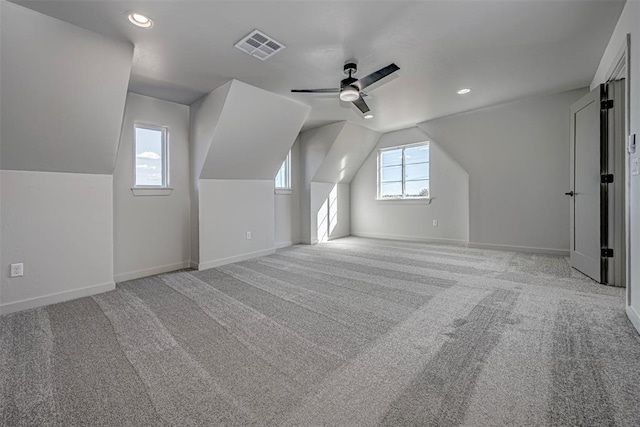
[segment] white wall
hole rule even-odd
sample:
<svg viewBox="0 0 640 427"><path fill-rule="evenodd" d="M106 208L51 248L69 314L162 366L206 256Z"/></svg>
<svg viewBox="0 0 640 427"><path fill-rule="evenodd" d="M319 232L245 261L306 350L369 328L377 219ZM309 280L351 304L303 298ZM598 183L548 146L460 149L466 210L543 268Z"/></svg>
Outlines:
<svg viewBox="0 0 640 427"><path fill-rule="evenodd" d="M0 226L2 230L2 240L0 244L0 256L4 263L1 270L0 295L0 312L7 313L93 294L114 289L113 276L113 213L112 176L108 175L18 171L2 170L0 174L2 200ZM9 267L10 263L24 263L24 277L9 278Z"/></svg>
<svg viewBox="0 0 640 427"><path fill-rule="evenodd" d="M563 194L570 187L569 162L570 105L587 92L587 88L566 92L534 97L421 123L419 127L468 172L470 184L469 223L469 239L471 245L476 246L567 254L569 247L569 199Z"/></svg>
<svg viewBox="0 0 640 427"><path fill-rule="evenodd" d="M311 199L311 182L321 165L335 140L344 127L345 122L338 122L302 132L299 134L302 177L304 185L301 198L301 206L300 210L301 242L308 244L315 243L316 238L311 235L316 228L312 223L312 217L317 212L312 212Z"/></svg>
<svg viewBox="0 0 640 427"><path fill-rule="evenodd" d="M432 200L430 205L423 201L377 201L377 154L380 149L430 140L419 128L414 127L384 134L361 168L351 184L351 234L358 236L405 240L428 241L436 240L460 243L469 242L469 177L459 164L449 157L434 141L430 141L430 189ZM432 227L432 220L438 220L438 227Z"/></svg>
<svg viewBox="0 0 640 427"><path fill-rule="evenodd" d="M192 265L197 265L199 261L199 193L200 175L212 140L213 134L220 118L228 92L231 86L231 82L228 83L214 90L194 103L190 107L190 160L191 186L190 251Z"/></svg>
<svg viewBox="0 0 640 427"><path fill-rule="evenodd" d="M310 222L310 240L311 244L348 236L351 234L350 221L350 185L342 183L311 182L310 189L310 209L311 213Z"/></svg>
<svg viewBox="0 0 640 427"><path fill-rule="evenodd" d="M274 213L275 228L275 244L276 248L286 247L301 242L300 233L300 216L301 194L304 184L301 178L300 155L300 146L298 138L291 149L291 178L292 190L291 194L274 194L275 214Z"/></svg>
<svg viewBox="0 0 640 427"><path fill-rule="evenodd" d="M314 244L320 241L347 236L351 233L350 194L350 183L380 137L379 133L349 122L338 122L309 130L300 134L302 173L304 181L304 190L301 200L301 242ZM323 222L318 217L325 217L324 203L333 201L337 210L326 223L330 225L331 232L318 231ZM332 198L331 191L335 188Z"/></svg>
<svg viewBox="0 0 640 427"><path fill-rule="evenodd" d="M199 177L207 179L249 179L262 180L272 178L279 168L283 159L293 144L311 108L286 97L260 89L236 80L232 80L223 107L211 138L211 142Z"/></svg>
<svg viewBox="0 0 640 427"><path fill-rule="evenodd" d="M114 252L115 282L123 281L188 267L190 262L190 183L189 160L189 107L183 105L135 94L128 93L123 127L113 179L114 209ZM168 127L169 184L173 189L170 195L163 196L134 196L131 190L134 183L134 123L148 124Z"/></svg>
<svg viewBox="0 0 640 427"><path fill-rule="evenodd" d="M199 248L200 258L197 269L205 269L274 252L274 180L259 181L255 180L220 180L200 179L200 235ZM253 233L250 241L246 239L246 231Z"/></svg>
<svg viewBox="0 0 640 427"><path fill-rule="evenodd" d="M111 174L114 166L132 60L133 48L132 44L115 41L98 34L2 0L1 43L1 102L2 128L1 169Z"/></svg>
<svg viewBox="0 0 640 427"><path fill-rule="evenodd" d="M627 33L631 36L630 51L630 95L628 100L629 112L629 134L635 134L640 144L640 1L627 1L591 84L592 88L606 81L611 67L621 49L626 43ZM640 175L629 176L629 192L630 220L628 232L630 241L628 287L628 302L627 313L635 326L640 332ZM634 154L629 154L630 160L640 158L640 146Z"/></svg>
<svg viewBox="0 0 640 427"><path fill-rule="evenodd" d="M133 52L132 44L114 40L8 2L1 1L1 34L0 113L2 117L0 154L1 158L1 192L0 296L1 312L9 312L84 296L113 289L113 172L122 123ZM25 273L23 278L9 278L9 263L25 263Z"/></svg>
<svg viewBox="0 0 640 427"><path fill-rule="evenodd" d="M274 178L287 153L294 143L308 113L309 107L285 97L268 92L238 81L233 80L222 87L213 91L191 106L192 198L192 266L202 269L259 255L273 250L275 242L275 213ZM278 206L290 212L293 207L293 200L279 200ZM256 236L250 241L245 241L245 231L250 231ZM285 219L292 222L290 239L294 238L293 227L294 215ZM279 223L279 232L287 224ZM243 241L236 241L239 235Z"/></svg>

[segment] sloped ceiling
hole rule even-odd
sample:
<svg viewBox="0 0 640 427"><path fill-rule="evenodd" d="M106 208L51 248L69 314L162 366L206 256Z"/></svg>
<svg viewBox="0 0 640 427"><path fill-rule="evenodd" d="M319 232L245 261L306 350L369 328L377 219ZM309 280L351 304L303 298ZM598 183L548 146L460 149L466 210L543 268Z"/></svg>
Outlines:
<svg viewBox="0 0 640 427"><path fill-rule="evenodd" d="M312 181L317 182L344 183L349 184L380 138L380 134L358 125L352 123L346 122L330 147L324 159L314 175Z"/></svg>
<svg viewBox="0 0 640 427"><path fill-rule="evenodd" d="M191 143L190 150L192 175L195 179L199 178L211 144L213 136L221 116L232 82L231 81L203 97L190 106L190 134Z"/></svg>
<svg viewBox="0 0 640 427"><path fill-rule="evenodd" d="M136 47L131 83L132 91L188 104L234 78L271 92L294 98L313 107L304 129L347 119L380 132L400 129L427 120L536 94L556 92L587 86L591 81L624 5L624 1L608 0L581 1L499 0L415 1L388 0L378 1L192 1L185 0L142 1L15 0L20 4L114 38L133 42ZM291 94L289 89L337 87L343 77L342 66L349 59L358 60L359 78L393 62L401 68L396 79L372 91L374 98L368 101L375 117L367 121L349 104L339 102L336 96ZM236 42L256 28L286 45L286 49L263 62L234 48ZM126 11L137 10L154 18L155 26L148 31L135 28L127 22ZM468 86L474 90L467 96L458 96L455 91Z"/></svg>
<svg viewBox="0 0 640 427"><path fill-rule="evenodd" d="M345 126L346 122L338 122L314 128L300 133L301 149L301 153L303 165L305 183L311 182L316 173L322 164L332 146L339 134Z"/></svg>
<svg viewBox="0 0 640 427"><path fill-rule="evenodd" d="M61 172L108 174L113 172L118 146L133 55L133 46L129 43L116 41L22 7L2 1L1 6L1 111L2 121L1 132L0 165L1 169Z"/></svg>
<svg viewBox="0 0 640 427"><path fill-rule="evenodd" d="M309 112L309 107L295 101L234 80L230 84L224 103L211 138L211 142L199 178L215 179L272 180L294 142ZM205 116L200 120L208 120Z"/></svg>

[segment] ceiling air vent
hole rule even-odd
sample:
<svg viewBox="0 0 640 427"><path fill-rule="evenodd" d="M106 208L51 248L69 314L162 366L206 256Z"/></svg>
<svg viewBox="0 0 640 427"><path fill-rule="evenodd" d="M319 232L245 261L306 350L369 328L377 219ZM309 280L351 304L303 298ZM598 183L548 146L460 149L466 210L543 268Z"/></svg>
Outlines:
<svg viewBox="0 0 640 427"><path fill-rule="evenodd" d="M236 42L235 47L263 61L270 57L286 47L258 30L255 30L249 34L237 43Z"/></svg>

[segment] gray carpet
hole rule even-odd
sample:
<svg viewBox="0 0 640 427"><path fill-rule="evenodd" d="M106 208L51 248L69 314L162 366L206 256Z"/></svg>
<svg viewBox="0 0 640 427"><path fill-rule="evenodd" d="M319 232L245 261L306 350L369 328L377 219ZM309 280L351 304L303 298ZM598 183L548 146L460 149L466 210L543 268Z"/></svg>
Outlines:
<svg viewBox="0 0 640 427"><path fill-rule="evenodd" d="M274 255L204 271L184 271L121 283L114 292L0 317L0 423L7 426L38 425L163 426L441 426L458 425L481 426L567 426L640 426L640 339L624 315L624 290L598 285L570 268L565 258L415 243L348 238L314 246L298 246L281 250Z"/></svg>

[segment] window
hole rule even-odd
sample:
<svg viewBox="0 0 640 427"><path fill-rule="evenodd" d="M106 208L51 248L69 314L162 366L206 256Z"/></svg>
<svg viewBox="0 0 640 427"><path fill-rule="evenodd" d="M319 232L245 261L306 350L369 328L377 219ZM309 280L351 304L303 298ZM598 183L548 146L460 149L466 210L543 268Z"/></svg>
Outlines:
<svg viewBox="0 0 640 427"><path fill-rule="evenodd" d="M416 199L429 197L429 142L383 149L378 152L378 199L386 200L391 199Z"/></svg>
<svg viewBox="0 0 640 427"><path fill-rule="evenodd" d="M166 127L139 124L135 124L135 133L134 137L135 157L135 178L134 187L143 188L167 188L169 183L168 175L167 142L168 131Z"/></svg>
<svg viewBox="0 0 640 427"><path fill-rule="evenodd" d="M291 190L291 166L290 159L291 151L289 151L275 178L275 188L282 190Z"/></svg>

